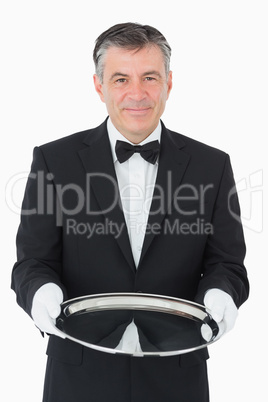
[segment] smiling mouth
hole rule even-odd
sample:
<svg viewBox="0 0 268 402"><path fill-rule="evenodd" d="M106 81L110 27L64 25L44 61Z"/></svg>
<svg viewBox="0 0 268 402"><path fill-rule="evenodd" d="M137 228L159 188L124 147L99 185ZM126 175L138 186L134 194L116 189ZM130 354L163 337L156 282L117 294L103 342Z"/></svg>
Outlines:
<svg viewBox="0 0 268 402"><path fill-rule="evenodd" d="M126 111L131 113L140 114L146 113L149 109L150 110L149 106L148 108L125 108Z"/></svg>

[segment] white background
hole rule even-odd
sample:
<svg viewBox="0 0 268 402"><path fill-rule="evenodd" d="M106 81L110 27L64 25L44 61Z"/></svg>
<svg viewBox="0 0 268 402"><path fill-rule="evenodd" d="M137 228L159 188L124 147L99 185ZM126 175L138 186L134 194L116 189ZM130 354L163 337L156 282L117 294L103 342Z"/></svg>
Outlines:
<svg viewBox="0 0 268 402"><path fill-rule="evenodd" d="M94 90L92 78L93 70L92 52L96 37L113 24L128 21L153 25L165 35L173 50L171 67L173 71L174 85L163 119L167 127L230 153L239 193L248 251L246 260L251 286L250 300L241 307L235 330L210 347L209 375L212 402L240 401L247 402L267 400L267 374L265 365L267 360L267 278L267 224L263 207L266 201L267 153L265 139L267 135L268 87L268 58L267 54L268 24L267 2L258 0L206 1L122 1L48 0L44 1L32 0L1 2L0 18L1 50L1 183L3 190L1 200L1 326L1 363L2 369L1 401L41 402L45 362L46 340L41 337L28 316L16 305L15 296L10 289L10 273L15 260L15 237L19 220L18 210L23 196L25 180L21 180L12 189L13 204L10 195L10 181L13 175L29 171L33 147L78 131L99 125L106 116L106 110ZM4 188L8 184L7 202L4 198Z"/></svg>

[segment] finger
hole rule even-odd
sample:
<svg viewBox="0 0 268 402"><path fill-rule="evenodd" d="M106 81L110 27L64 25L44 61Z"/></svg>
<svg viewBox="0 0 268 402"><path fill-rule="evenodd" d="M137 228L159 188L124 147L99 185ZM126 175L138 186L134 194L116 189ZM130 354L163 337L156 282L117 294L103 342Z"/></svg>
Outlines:
<svg viewBox="0 0 268 402"><path fill-rule="evenodd" d="M222 321L224 316L224 308L223 304L214 302L216 303L214 303L212 304L210 313L213 319L218 323Z"/></svg>
<svg viewBox="0 0 268 402"><path fill-rule="evenodd" d="M61 311L61 307L58 303L54 301L49 301L51 302L47 302L46 306L49 316L54 319L58 317L60 315Z"/></svg>
<svg viewBox="0 0 268 402"><path fill-rule="evenodd" d="M36 312L33 316L34 322L37 327L43 332L50 334L59 336L62 338L66 338L66 336L60 331L56 328L55 323L55 319L50 316L48 312L46 307L42 305L38 305L38 312Z"/></svg>
<svg viewBox="0 0 268 402"><path fill-rule="evenodd" d="M204 324L202 324L201 329L201 334L203 338L206 342L208 342L212 339L213 333L211 329L208 325Z"/></svg>
<svg viewBox="0 0 268 402"><path fill-rule="evenodd" d="M55 335L60 337L64 339L66 338L65 334L60 331L55 325L53 321L54 321L51 317L47 316L45 319L43 316L42 322L38 323L38 322L35 323L39 329L47 334L51 335Z"/></svg>
<svg viewBox="0 0 268 402"><path fill-rule="evenodd" d="M216 339L219 339L225 332L226 334L226 326L224 321L222 321L218 323L219 332L218 333Z"/></svg>
<svg viewBox="0 0 268 402"><path fill-rule="evenodd" d="M238 311L237 308L231 305L232 306L228 306L226 309L224 317L224 321L226 328L225 332L227 332L231 330L234 326L238 315Z"/></svg>

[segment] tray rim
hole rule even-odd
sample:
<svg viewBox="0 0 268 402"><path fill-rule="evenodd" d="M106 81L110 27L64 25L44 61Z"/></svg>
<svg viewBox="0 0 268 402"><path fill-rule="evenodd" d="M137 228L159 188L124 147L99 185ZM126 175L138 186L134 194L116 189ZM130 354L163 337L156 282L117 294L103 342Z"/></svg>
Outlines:
<svg viewBox="0 0 268 402"><path fill-rule="evenodd" d="M206 324L210 321L215 325L216 333L210 340L203 344L197 346L179 350L150 352L127 352L122 350L109 348L104 346L97 345L81 340L70 335L61 330L57 325L57 319L55 326L66 338L70 340L92 349L112 354L128 355L136 357L147 356L171 356L183 354L202 349L210 345L219 339L219 328L217 323L212 318L209 309L203 305L189 300L163 295L135 292L113 292L111 293L100 293L87 295L70 299L61 303L62 315L68 319L71 315L89 311L114 310L118 305L111 304L105 307L105 305L95 305L94 307L94 301L112 300L118 299L127 300L127 298L137 300L150 300L154 306L159 309L153 310L147 309L148 305L136 305L131 308L130 305L124 307L120 306L116 309L130 309L137 310L158 311L162 313L172 314L176 314L174 309L172 310L163 307L159 310L161 307L161 303L168 303L174 307L183 306L185 311L177 311L177 314L186 318L194 320L198 320ZM194 311L199 313L199 316L193 315ZM93 300L93 305L90 309L90 302L92 303ZM79 305L85 308L83 309L79 309ZM189 311L187 314L187 309L191 309ZM200 313L203 318L200 318Z"/></svg>

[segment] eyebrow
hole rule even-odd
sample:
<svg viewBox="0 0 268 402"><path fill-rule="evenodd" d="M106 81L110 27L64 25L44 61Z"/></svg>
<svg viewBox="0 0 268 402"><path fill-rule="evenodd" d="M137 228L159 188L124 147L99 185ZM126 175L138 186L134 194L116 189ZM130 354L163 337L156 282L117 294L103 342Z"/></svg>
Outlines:
<svg viewBox="0 0 268 402"><path fill-rule="evenodd" d="M116 72L110 77L110 81L111 81L117 77L121 77L125 78L130 77L128 76L130 75L119 72ZM160 77L158 78L162 78L162 76L158 71L154 70L150 71L149 71L142 74L142 76L147 76L154 75Z"/></svg>
<svg viewBox="0 0 268 402"><path fill-rule="evenodd" d="M158 76L160 78L162 78L162 76L158 71L154 70L146 72L142 75L145 76L155 75Z"/></svg>
<svg viewBox="0 0 268 402"><path fill-rule="evenodd" d="M121 76L119 77L128 77L128 75L123 73L117 72L115 72L110 78L111 82L114 78Z"/></svg>

